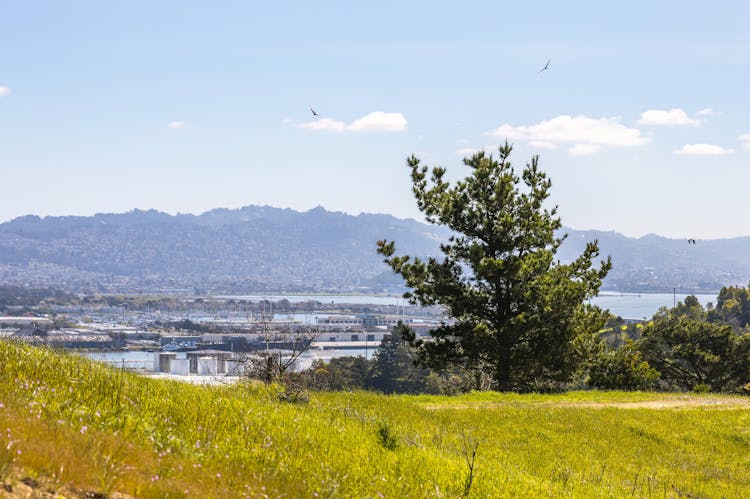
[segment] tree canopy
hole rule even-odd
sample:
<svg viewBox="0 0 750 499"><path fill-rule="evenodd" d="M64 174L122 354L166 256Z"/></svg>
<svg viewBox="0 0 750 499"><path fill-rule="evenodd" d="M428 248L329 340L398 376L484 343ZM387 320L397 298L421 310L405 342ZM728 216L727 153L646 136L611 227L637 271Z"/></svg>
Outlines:
<svg viewBox="0 0 750 499"><path fill-rule="evenodd" d="M430 368L441 369L454 365L473 370L478 378L489 376L492 388L502 390L524 390L569 380L579 361L574 340L578 334L594 334L603 325L604 313L586 303L598 290L611 265L609 258L594 266L600 250L596 241L587 244L583 253L567 264L554 259L564 238L555 235L561 224L556 207L545 208L551 182L538 166L538 157L534 156L518 176L509 160L512 149L507 143L499 148L497 156L479 152L463 161L471 170L469 176L453 184L445 179L446 169L440 166L429 169L413 156L407 159L417 204L429 223L448 226L455 234L441 247L442 257L421 258L395 255L394 241L378 241L378 250L392 269L402 276L410 291L404 295L414 304L445 306L452 319L431 332L431 339L425 340L406 335L416 349L419 363Z"/></svg>
<svg viewBox="0 0 750 499"><path fill-rule="evenodd" d="M711 310L708 315L709 320L715 322L723 322L731 325L736 331L740 332L746 329L750 326L750 284L747 288L739 286L735 286L723 287L719 293L715 309Z"/></svg>
<svg viewBox="0 0 750 499"><path fill-rule="evenodd" d="M425 370L420 370L414 366L413 357L408 344L404 341L402 331L405 326L399 324L394 333L386 335L383 339L380 347L374 357L372 375L368 382L368 387L386 393L419 393L425 391L425 383L429 373Z"/></svg>
<svg viewBox="0 0 750 499"><path fill-rule="evenodd" d="M725 287L720 291L717 308L705 310L695 296L690 296L671 309L661 308L642 330L642 337L637 344L648 364L659 371L661 382L671 389L704 389L714 391L748 391L750 380L750 332L745 331L744 311L748 309L747 290L735 287Z"/></svg>
<svg viewBox="0 0 750 499"><path fill-rule="evenodd" d="M662 380L681 389L692 389L699 385L705 386L709 389L717 391L730 385L736 374L733 360L737 358L739 338L729 325L709 322L699 318L662 311L655 316L643 330L640 348L649 364L660 372Z"/></svg>

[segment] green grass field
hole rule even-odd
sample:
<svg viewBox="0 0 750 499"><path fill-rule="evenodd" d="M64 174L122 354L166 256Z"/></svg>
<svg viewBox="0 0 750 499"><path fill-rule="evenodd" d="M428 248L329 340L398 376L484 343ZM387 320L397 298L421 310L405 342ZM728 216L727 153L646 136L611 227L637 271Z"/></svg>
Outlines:
<svg viewBox="0 0 750 499"><path fill-rule="evenodd" d="M477 393L454 397L422 396L386 396L368 393L311 393L309 403L285 403L278 387L249 384L207 387L152 379L98 365L81 358L0 341L0 481L11 485L22 480L53 491L89 491L107 495L118 492L140 497L459 497L465 494L476 497L750 497L750 400L742 397L648 393L578 392L556 395ZM476 450L471 486L467 487L472 451Z"/></svg>

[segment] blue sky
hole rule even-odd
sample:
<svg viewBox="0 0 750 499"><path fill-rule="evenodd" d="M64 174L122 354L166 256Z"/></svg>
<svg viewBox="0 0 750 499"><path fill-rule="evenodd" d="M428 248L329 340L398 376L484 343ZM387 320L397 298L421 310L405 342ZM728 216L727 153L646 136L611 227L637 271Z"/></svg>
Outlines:
<svg viewBox="0 0 750 499"><path fill-rule="evenodd" d="M602 2L515 2L372 2L365 6L355 2L126 2L2 2L0 21L0 222L31 213L41 215L89 214L153 208L172 213L261 204L305 210L317 205L348 213L375 212L418 218L404 158L413 152L428 163L446 165L454 179L466 174L461 155L509 140L515 145L514 161L519 167L535 153L553 182L552 201L558 204L564 224L579 229L615 230L630 235L656 233L672 237L710 238L749 235L750 137L750 9L745 2L621 2L615 6ZM549 58L549 70L538 73Z"/></svg>

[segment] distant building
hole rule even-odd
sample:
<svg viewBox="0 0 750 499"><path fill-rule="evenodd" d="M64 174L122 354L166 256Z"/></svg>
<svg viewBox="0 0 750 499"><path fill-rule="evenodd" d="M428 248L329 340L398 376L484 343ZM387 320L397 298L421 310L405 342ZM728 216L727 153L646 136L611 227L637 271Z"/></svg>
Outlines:
<svg viewBox="0 0 750 499"><path fill-rule="evenodd" d="M16 326L20 327L29 326L43 328L47 328L52 326L53 322L51 319L44 317L11 316L0 316L0 326L6 327L11 326Z"/></svg>
<svg viewBox="0 0 750 499"><path fill-rule="evenodd" d="M373 343L379 345L383 338L388 333L383 331L379 332L362 332L358 333L330 331L319 335L312 344L319 346L324 346L328 349L330 349L332 345L344 342L352 342L361 343L363 347L366 342Z"/></svg>
<svg viewBox="0 0 750 499"><path fill-rule="evenodd" d="M349 315L331 315L324 317L317 317L316 320L317 325L326 328L342 329L345 328L362 328L363 322L361 318Z"/></svg>
<svg viewBox="0 0 750 499"><path fill-rule="evenodd" d="M82 349L108 349L113 347L112 339L107 334L99 334L95 331L84 329L77 329L47 330L32 326L26 326L19 329L10 336L24 342L36 344L45 344L50 346L59 348Z"/></svg>
<svg viewBox="0 0 750 499"><path fill-rule="evenodd" d="M398 325L398 323L402 321L408 323L410 319L405 319L399 315L366 314L364 314L359 316L361 319L365 328L369 329L382 328L382 327L389 328Z"/></svg>

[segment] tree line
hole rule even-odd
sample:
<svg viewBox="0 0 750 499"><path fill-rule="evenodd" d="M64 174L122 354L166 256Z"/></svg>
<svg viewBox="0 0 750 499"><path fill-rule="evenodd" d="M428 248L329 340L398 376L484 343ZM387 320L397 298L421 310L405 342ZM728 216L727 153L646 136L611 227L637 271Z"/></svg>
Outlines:
<svg viewBox="0 0 750 499"><path fill-rule="evenodd" d="M548 202L551 183L534 156L518 174L509 160L513 148L507 143L499 148L497 156L480 151L462 161L471 174L455 183L446 179L446 167L426 167L414 156L407 159L417 205L429 223L446 227L453 235L440 248L442 256L425 258L396 254L395 241L379 240L376 248L392 271L401 277L409 291L403 296L416 306L442 306L453 319L432 330L429 338L418 337L405 326L393 332L374 359L337 359L326 365L318 364L298 377L307 384L323 388L370 388L387 392L429 392L444 393L472 389L490 389L504 391L546 391L588 387L607 389L647 389L750 392L750 288L728 287L721 290L715 307L702 307L693 295L672 309L662 309L647 323L629 327L590 303L612 266L611 258L600 258L597 240L588 242L579 256L563 263L555 255L566 237L555 236L562 224L555 207Z"/></svg>
<svg viewBox="0 0 750 499"><path fill-rule="evenodd" d="M661 308L649 321L627 324L619 317L610 316L603 328L585 342L574 345L582 361L567 381L536 387L541 391L579 389L683 391L741 393L750 395L750 285L746 287L726 287L721 290L717 304L703 307L693 295L671 308ZM458 367L436 370L421 366L416 349L409 343L410 334L407 326L398 326L391 335L386 335L381 347L371 360L360 357L333 358L328 364L318 360L310 369L300 373L288 373L286 381L296 386L320 390L370 390L388 393L456 394L472 390L492 388L491 380L485 377L483 385L477 386L476 371Z"/></svg>

